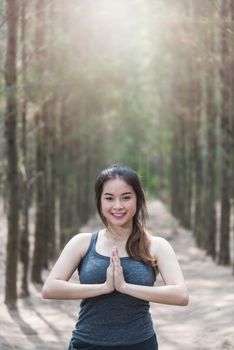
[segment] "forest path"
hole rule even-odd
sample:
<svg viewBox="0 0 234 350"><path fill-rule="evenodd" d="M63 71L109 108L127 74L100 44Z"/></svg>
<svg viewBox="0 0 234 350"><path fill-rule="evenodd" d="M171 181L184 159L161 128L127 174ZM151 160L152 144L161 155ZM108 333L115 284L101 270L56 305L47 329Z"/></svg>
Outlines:
<svg viewBox="0 0 234 350"><path fill-rule="evenodd" d="M160 350L181 350L185 349L194 350L228 350L234 349L234 278L231 274L231 268L218 266L201 250L196 247L191 233L179 227L166 208L160 201L150 201L148 207L150 215L149 227L153 233L168 239L175 250L183 271L190 294L190 301L188 307L183 307L155 304L151 304L151 310L157 333ZM3 303L4 267L5 256L6 226L5 218L1 215L0 220L1 227L0 234L1 245L0 251L0 349L43 350L67 349L72 330L75 324L79 306L79 301L67 301L41 300L41 286L30 284L31 297L26 299L18 299L18 311L9 311ZM99 224L97 219L93 219L81 230L84 232L96 230ZM162 284L159 277L159 284Z"/></svg>

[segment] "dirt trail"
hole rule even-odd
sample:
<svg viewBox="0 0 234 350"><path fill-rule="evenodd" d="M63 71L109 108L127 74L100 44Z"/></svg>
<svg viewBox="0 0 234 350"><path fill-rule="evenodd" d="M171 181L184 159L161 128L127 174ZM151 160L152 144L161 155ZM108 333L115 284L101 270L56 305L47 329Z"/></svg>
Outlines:
<svg viewBox="0 0 234 350"><path fill-rule="evenodd" d="M183 307L155 304L151 304L151 310L157 334L160 350L181 350L185 349L196 350L228 350L234 349L234 278L231 274L231 268L216 265L200 250L195 247L194 241L191 233L179 227L161 202L154 201L149 204L150 221L149 226L153 233L167 238L174 248L179 259L190 293L190 302L187 307ZM0 249L0 349L49 350L67 349L67 345L79 310L79 301L46 301L41 299L41 286L30 285L31 298L25 299L19 299L17 312L9 312L3 302L3 293L5 262L4 252L6 231L5 226L5 220L1 215L0 220L1 229L0 234L1 243ZM97 220L91 220L87 226L82 228L83 233L97 229Z"/></svg>

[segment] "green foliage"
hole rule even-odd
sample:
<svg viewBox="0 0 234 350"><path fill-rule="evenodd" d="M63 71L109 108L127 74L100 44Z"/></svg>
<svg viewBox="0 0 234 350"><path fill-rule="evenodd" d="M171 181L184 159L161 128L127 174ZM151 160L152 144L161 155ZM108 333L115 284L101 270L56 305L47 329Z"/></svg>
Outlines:
<svg viewBox="0 0 234 350"><path fill-rule="evenodd" d="M53 126L56 136L58 177L67 187L70 194L76 191L79 198L76 210L80 211L86 191L90 202L92 204L93 182L97 173L102 167L116 162L126 164L139 171L148 193L168 199L170 194L172 171L171 155L176 146L178 169L182 169L182 163L189 165L193 156L195 122L194 114L200 107L202 118L202 123L199 129L199 140L202 150L202 162L205 166L207 159L207 138L206 83L212 67L215 71L215 102L218 111L221 103L219 72L220 56L220 24L218 15L221 1L217 2L215 7L208 0L201 4L200 15L197 3L181 1L139 0L131 1L120 0L116 1L103 0L98 2L88 1L53 1L45 9L43 27L46 35L42 46L35 51L35 23L36 16L33 2L28 3L26 43L27 53L27 74L24 81L21 72L22 60L19 54L19 103L24 95L28 103L28 156L34 170L35 134L35 114L40 111L44 103L55 100L54 121ZM202 92L201 105L193 106L194 81L198 76L202 83ZM0 46L4 46L5 30L3 26L0 30ZM218 142L217 150L216 173L220 168L220 151ZM214 49L207 48L207 41L213 35L214 39ZM0 97L0 119L3 115L4 98ZM173 140L176 134L179 139L175 145ZM4 62L1 49L0 62ZM1 0L0 9L4 6ZM186 176L194 176L188 172ZM19 40L19 53L21 48ZM191 181L187 178L182 180Z"/></svg>

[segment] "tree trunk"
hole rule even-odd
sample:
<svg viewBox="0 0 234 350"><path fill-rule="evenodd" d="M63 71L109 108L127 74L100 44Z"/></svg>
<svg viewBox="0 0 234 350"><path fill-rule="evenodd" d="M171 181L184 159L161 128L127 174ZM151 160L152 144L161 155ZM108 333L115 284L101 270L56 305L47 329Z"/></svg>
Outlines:
<svg viewBox="0 0 234 350"><path fill-rule="evenodd" d="M57 160L57 154L56 131L57 118L56 111L56 102L54 99L50 104L48 112L48 142L49 140L48 160L50 167L49 166L50 171L49 176L49 189L50 187L49 196L49 247L48 245L49 258L52 259L55 257L57 248L56 245L56 200L57 178L57 168L56 164Z"/></svg>
<svg viewBox="0 0 234 350"><path fill-rule="evenodd" d="M199 247L203 247L205 240L204 233L205 229L204 210L204 171L201 153L201 144L200 139L201 121L202 99L201 76L201 67L197 56L200 49L197 42L193 48L195 56L191 57L190 70L191 74L189 91L190 91L191 102L190 104L191 108L193 132L194 161L195 185L195 201L194 206L195 210L194 217L194 233L197 244ZM197 21L199 21L201 17L202 6L201 1L191 2L192 12L193 12L192 21L192 33L195 35L197 28Z"/></svg>
<svg viewBox="0 0 234 350"><path fill-rule="evenodd" d="M45 186L44 167L43 144L43 129L42 118L39 113L35 116L36 136L36 168L37 172L36 189L36 226L34 248L33 260L32 271L32 281L38 283L42 283L42 279L41 275L43 264L44 253L45 243L45 212L44 208L45 198Z"/></svg>
<svg viewBox="0 0 234 350"><path fill-rule="evenodd" d="M220 245L218 262L219 264L228 265L230 264L230 214L231 206L230 199L231 177L231 159L232 155L231 144L231 131L230 112L231 82L230 71L231 67L230 63L231 59L229 31L230 0L223 0L222 3L221 10L222 30L221 43L222 61L220 75L221 73L221 93L222 97L221 118L222 155L222 167L221 171L222 175L221 204Z"/></svg>
<svg viewBox="0 0 234 350"><path fill-rule="evenodd" d="M204 187L203 174L203 166L201 158L201 153L199 136L200 124L200 110L199 106L201 102L200 89L200 83L197 77L194 76L198 73L193 68L192 73L192 78L190 79L194 81L191 86L191 98L192 100L191 105L193 109L192 111L194 127L193 134L194 159L195 184L195 202L194 206L195 210L194 217L194 233L198 247L203 247L203 230L204 224L203 219L204 221L203 210L203 191Z"/></svg>
<svg viewBox="0 0 234 350"><path fill-rule="evenodd" d="M186 201L186 174L187 170L186 165L186 134L185 136L186 129L185 120L186 116L184 111L181 111L182 107L186 110L186 94L185 83L179 84L178 83L176 78L174 78L173 94L175 95L174 104L175 121L173 129L174 131L171 160L171 185L172 183L171 192L171 204L172 212L180 221L182 225L187 225L187 213L185 213Z"/></svg>
<svg viewBox="0 0 234 350"><path fill-rule="evenodd" d="M69 215L70 208L69 187L69 174L67 174L66 170L68 166L68 159L67 161L68 153L67 144L68 142L66 137L69 135L70 130L66 106L66 96L60 96L60 109L59 124L60 134L59 141L60 139L59 150L60 159L59 166L59 182L58 186L59 194L59 215L60 237L60 248L63 248L67 240L67 232L70 226L70 213Z"/></svg>
<svg viewBox="0 0 234 350"><path fill-rule="evenodd" d="M232 87L231 89L232 93L231 100L232 102L231 107L231 111L232 131L232 174L231 178L234 179L234 56L232 53L231 60L232 83ZM234 3L232 0L230 5L231 9L232 28L231 31L231 52L234 53L234 42L233 38L234 34ZM232 232L232 236L234 240L234 181L232 181ZM234 274L234 241L233 243L233 251L232 258L233 256L232 266L233 276Z"/></svg>
<svg viewBox="0 0 234 350"><path fill-rule="evenodd" d="M57 91L54 92L55 96L51 100L48 107L48 117L47 121L48 139L48 159L49 169L48 188L50 189L49 194L49 244L48 248L49 258L52 259L55 257L57 248L56 245L56 203L57 175L57 131L58 127L57 114ZM49 33L49 44L50 50L48 54L48 65L52 75L53 73L53 68L57 63L57 58L54 45L55 27L59 25L58 20L55 1L51 1L49 5L49 13L48 28L47 32Z"/></svg>
<svg viewBox="0 0 234 350"><path fill-rule="evenodd" d="M42 208L44 220L44 232L42 237L44 245L43 252L43 261L42 263L43 267L48 268L49 253L50 231L50 191L49 182L50 177L48 159L48 148L49 140L48 135L49 129L48 122L50 110L50 101L46 101L41 109L43 111L39 115L41 118L41 124L42 130L41 134L39 133L41 140L39 140L41 149L41 165L40 171L42 172L43 180L44 185L42 190L43 192L43 199Z"/></svg>
<svg viewBox="0 0 234 350"><path fill-rule="evenodd" d="M171 210L172 214L176 217L178 217L178 209L177 194L180 189L179 184L179 180L177 174L179 174L178 153L177 148L178 150L178 136L176 131L174 127L174 133L172 142L171 153L171 167L170 171L171 181L170 180L171 186L170 192L171 202Z"/></svg>
<svg viewBox="0 0 234 350"><path fill-rule="evenodd" d="M16 307L17 293L17 271L18 249L18 218L19 214L18 201L18 176L17 153L17 98L16 94L17 74L16 64L17 48L17 35L18 13L18 7L17 0L7 0L6 5L7 35L7 46L5 68L6 101L5 127L6 137L7 174L8 194L8 228L7 247L6 270L5 303L10 307Z"/></svg>
<svg viewBox="0 0 234 350"><path fill-rule="evenodd" d="M190 127L188 120L188 115L184 115L182 122L182 126L180 138L180 141L182 145L182 161L180 173L184 175L181 180L181 190L183 194L183 200L182 223L185 228L190 229L191 227L191 219L192 185L192 153L191 148L189 143L190 139L189 137L191 132ZM185 97L186 95L186 91L184 91Z"/></svg>
<svg viewBox="0 0 234 350"><path fill-rule="evenodd" d="M47 180L46 145L46 115L47 111L46 92L44 84L45 54L45 2L42 0L37 0L36 5L36 16L35 47L36 69L36 78L38 81L39 86L38 91L38 95L42 98L39 98L39 111L35 114L36 137L36 223L35 236L32 271L32 281L38 283L42 283L42 279L41 274L43 266L46 262L47 258L47 231L46 233L48 218L47 219L48 209L47 205L48 201Z"/></svg>
<svg viewBox="0 0 234 350"><path fill-rule="evenodd" d="M28 280L29 264L29 200L30 194L28 172L27 149L27 122L26 118L27 114L27 106L26 95L24 92L21 104L21 113L22 131L21 142L22 164L21 179L22 177L21 203L22 213L21 212L22 220L21 232L20 249L20 255L21 261L23 265L23 270L21 284L21 296L28 296L29 294ZM26 59L27 61L26 42L27 23L26 16L27 0L23 0L21 4L21 45L22 67L22 83L25 89L26 82L27 66Z"/></svg>
<svg viewBox="0 0 234 350"><path fill-rule="evenodd" d="M206 103L207 125L207 137L208 141L207 158L207 177L206 181L207 187L206 194L206 203L205 207L207 208L207 231L206 248L207 254L212 256L214 260L216 256L216 230L217 226L216 219L217 215L216 210L216 164L217 160L216 153L217 146L216 144L217 114L217 109L215 99L215 76L214 59L215 55L214 46L214 31L213 27L206 35L207 58L206 85L206 89L207 99ZM213 6L212 2L209 7L209 13L213 14Z"/></svg>

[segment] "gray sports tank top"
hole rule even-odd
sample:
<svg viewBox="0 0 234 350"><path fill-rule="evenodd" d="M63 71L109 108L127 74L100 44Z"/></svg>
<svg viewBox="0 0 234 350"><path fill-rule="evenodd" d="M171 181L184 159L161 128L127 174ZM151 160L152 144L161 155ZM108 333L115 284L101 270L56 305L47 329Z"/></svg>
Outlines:
<svg viewBox="0 0 234 350"><path fill-rule="evenodd" d="M144 341L153 336L154 332L152 320L149 310L149 302L115 291L111 293L81 300L79 317L73 332L73 336L83 342L98 345L110 346L117 345L128 345ZM86 254L82 260L78 268L79 276L81 284L95 284L104 283L106 279L106 271L109 264L110 258L99 254L96 250L96 244L98 232L92 234L90 245ZM154 269L143 262L137 261L129 257L121 257L121 262L126 282L132 284L153 286L156 279Z"/></svg>

